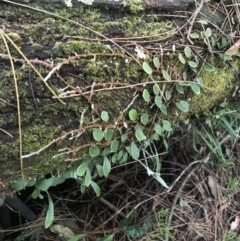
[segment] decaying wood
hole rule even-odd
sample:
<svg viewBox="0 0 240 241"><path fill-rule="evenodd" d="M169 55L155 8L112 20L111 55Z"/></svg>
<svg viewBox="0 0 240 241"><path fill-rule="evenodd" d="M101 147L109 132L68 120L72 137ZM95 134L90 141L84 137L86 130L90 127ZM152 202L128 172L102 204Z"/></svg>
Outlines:
<svg viewBox="0 0 240 241"><path fill-rule="evenodd" d="M97 128L105 130L112 128L115 132L115 138L120 137L119 129L126 131L123 127L125 121L129 126L136 124L128 120L128 110L134 107L141 113L147 112L151 117L151 121L161 121L162 115L143 100L141 96L146 83L152 88L153 78L161 74L161 70L155 70L153 77L146 74L142 68L143 60L137 57L135 50L137 45L149 57L158 56L162 61L162 67L167 69L173 79L181 78L181 72L176 65L180 66L176 53L172 52L172 44L184 42L183 35L178 34L179 29L188 29L187 21L189 17L181 18L162 19L170 11L172 16L173 11L185 9L191 1L156 1L144 0L142 9L138 16L131 7L125 8L117 2L95 0L93 6L87 6L78 1L73 1L73 8L67 8L63 1L37 1L26 3L29 8L1 0L0 5L0 28L12 41L17 47L7 40L14 64L14 71L11 67L10 59L2 40L0 44L0 159L1 166L0 173L0 197L12 193L8 185L20 176L19 137L17 115L18 111L13 76L13 70L16 76L19 90L22 135L23 141L23 156L24 174L26 178L36 178L37 175L49 173L54 174L87 156L89 147L97 144L102 148L111 144L108 142L96 143L92 136L92 131ZM192 108L191 113L200 112L210 108L230 92L224 90L218 95L212 96L213 100L205 106ZM101 111L107 111L110 117L107 123L101 120ZM30 65L30 62L44 78L42 80ZM168 62L166 56L176 57L176 61ZM34 10L35 6L45 10L41 12ZM61 17L57 17L52 13L56 10ZM179 39L171 39L175 34ZM26 1L14 1L19 4ZM51 14L46 14L46 10L50 10ZM164 15L152 15L159 12ZM28 63L22 54L30 61ZM148 129L148 134L153 130Z"/></svg>

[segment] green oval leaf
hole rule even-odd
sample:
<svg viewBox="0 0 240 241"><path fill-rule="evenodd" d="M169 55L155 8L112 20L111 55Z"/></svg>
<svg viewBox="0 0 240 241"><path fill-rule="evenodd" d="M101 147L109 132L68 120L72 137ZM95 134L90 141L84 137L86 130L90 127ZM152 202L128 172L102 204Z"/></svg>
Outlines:
<svg viewBox="0 0 240 241"><path fill-rule="evenodd" d="M18 180L11 184L11 188L16 191L19 191L23 189L28 185L29 181L25 179L24 180L23 182L22 178L19 178Z"/></svg>
<svg viewBox="0 0 240 241"><path fill-rule="evenodd" d="M37 181L36 187L41 191L46 191L50 188L48 187L51 187L53 180L52 178L47 178L49 179L44 179L39 181L38 183Z"/></svg>
<svg viewBox="0 0 240 241"><path fill-rule="evenodd" d="M104 158L103 167L103 173L106 178L107 178L111 170L111 164L108 158L108 157L105 156Z"/></svg>
<svg viewBox="0 0 240 241"><path fill-rule="evenodd" d="M141 122L144 126L145 125L149 122L149 115L146 113L145 113L141 115Z"/></svg>
<svg viewBox="0 0 240 241"><path fill-rule="evenodd" d="M140 155L140 151L136 144L133 142L131 142L130 149L130 153L129 153L132 157L134 160L138 160Z"/></svg>
<svg viewBox="0 0 240 241"><path fill-rule="evenodd" d="M92 181L91 177L91 173L89 169L90 168L87 168L85 177L84 184L86 187L90 187L88 186L90 185Z"/></svg>
<svg viewBox="0 0 240 241"><path fill-rule="evenodd" d="M152 73L152 69L147 62L143 62L143 69L147 74L151 75Z"/></svg>
<svg viewBox="0 0 240 241"><path fill-rule="evenodd" d="M151 101L150 100L150 95L147 89L144 89L143 94L142 93L143 99L147 102Z"/></svg>
<svg viewBox="0 0 240 241"><path fill-rule="evenodd" d="M202 78L200 77L199 76L196 80L198 84L203 85L204 83Z"/></svg>
<svg viewBox="0 0 240 241"><path fill-rule="evenodd" d="M160 108L161 112L166 115L167 115L167 110L165 105L163 104Z"/></svg>
<svg viewBox="0 0 240 241"><path fill-rule="evenodd" d="M160 91L159 85L157 84L156 83L153 87L153 91L155 95L159 95Z"/></svg>
<svg viewBox="0 0 240 241"><path fill-rule="evenodd" d="M171 123L167 120L163 120L163 127L165 130L170 132L171 131L172 131Z"/></svg>
<svg viewBox="0 0 240 241"><path fill-rule="evenodd" d="M100 128L95 130L94 130L93 134L94 140L99 141L100 141L104 138L104 134L102 130Z"/></svg>
<svg viewBox="0 0 240 241"><path fill-rule="evenodd" d="M204 65L203 69L206 71L211 72L217 71L215 70L217 69L213 66L208 65Z"/></svg>
<svg viewBox="0 0 240 241"><path fill-rule="evenodd" d="M171 91L167 91L169 90L165 91L165 97L168 102L171 98L172 96L172 95Z"/></svg>
<svg viewBox="0 0 240 241"><path fill-rule="evenodd" d="M192 68L196 68L198 65L196 62L192 61L188 61L189 66L194 67Z"/></svg>
<svg viewBox="0 0 240 241"><path fill-rule="evenodd" d="M125 152L124 151L123 156L119 161L119 164L121 164L125 163L128 159L128 154L129 153Z"/></svg>
<svg viewBox="0 0 240 241"><path fill-rule="evenodd" d="M192 85L191 83L191 88L196 94L200 94L201 90L198 84L193 83Z"/></svg>
<svg viewBox="0 0 240 241"><path fill-rule="evenodd" d="M191 33L190 36L190 38L195 39L196 39L200 37L198 33Z"/></svg>
<svg viewBox="0 0 240 241"><path fill-rule="evenodd" d="M108 122L109 118L109 116L107 112L106 111L102 111L101 115L101 119L106 122Z"/></svg>
<svg viewBox="0 0 240 241"><path fill-rule="evenodd" d="M103 176L103 168L100 164L96 164L96 168L100 178L101 177Z"/></svg>
<svg viewBox="0 0 240 241"><path fill-rule="evenodd" d="M160 66L160 62L158 57L154 57L153 60L154 65L158 70Z"/></svg>
<svg viewBox="0 0 240 241"><path fill-rule="evenodd" d="M191 56L191 50L189 46L186 46L184 49L184 53L187 58L190 58Z"/></svg>
<svg viewBox="0 0 240 241"><path fill-rule="evenodd" d="M85 173L88 166L88 162L86 161L83 162L83 163L78 166L77 171L77 175L79 176L83 176Z"/></svg>
<svg viewBox="0 0 240 241"><path fill-rule="evenodd" d="M137 110L135 109L131 109L129 112L129 116L130 120L135 121L137 118Z"/></svg>
<svg viewBox="0 0 240 241"><path fill-rule="evenodd" d="M137 125L135 129L135 135L138 141L142 141L146 139L146 137L143 132L142 129L143 128L139 125Z"/></svg>
<svg viewBox="0 0 240 241"><path fill-rule="evenodd" d="M179 56L178 56L181 63L184 64L186 63L186 61L182 54L180 52Z"/></svg>
<svg viewBox="0 0 240 241"><path fill-rule="evenodd" d="M176 103L176 106L181 110L184 112L188 112L189 110L189 106L188 102L181 100L181 101Z"/></svg>
<svg viewBox="0 0 240 241"><path fill-rule="evenodd" d="M115 140L111 143L111 147L109 148L111 148L111 152L115 153L116 152L117 152L119 145L119 141Z"/></svg>
<svg viewBox="0 0 240 241"><path fill-rule="evenodd" d="M211 37L212 36L212 32L211 28L207 28L205 33L207 37Z"/></svg>
<svg viewBox="0 0 240 241"><path fill-rule="evenodd" d="M107 129L104 134L105 140L108 142L112 140L114 131L111 129Z"/></svg>
<svg viewBox="0 0 240 241"><path fill-rule="evenodd" d="M98 146L91 146L89 149L89 153L91 157L95 157L99 155L100 154L100 150Z"/></svg>
<svg viewBox="0 0 240 241"><path fill-rule="evenodd" d="M162 72L164 79L168 80L166 81L171 81L171 77L170 76L166 70L162 70Z"/></svg>
<svg viewBox="0 0 240 241"><path fill-rule="evenodd" d="M162 136L163 132L162 127L161 128L160 124L156 123L155 122L154 127L155 132L161 136Z"/></svg>
<svg viewBox="0 0 240 241"><path fill-rule="evenodd" d="M128 136L128 134L123 134L121 137L121 142L125 142L127 140Z"/></svg>
<svg viewBox="0 0 240 241"><path fill-rule="evenodd" d="M111 153L111 149L110 146L105 146L103 152L102 150L101 156L106 156L110 154Z"/></svg>
<svg viewBox="0 0 240 241"><path fill-rule="evenodd" d="M181 94L184 94L184 91L183 86L182 86L179 84L177 84L176 87L177 92Z"/></svg>
<svg viewBox="0 0 240 241"><path fill-rule="evenodd" d="M161 97L158 95L156 96L155 97L155 104L159 107L157 108L161 108L163 104L162 101Z"/></svg>
<svg viewBox="0 0 240 241"><path fill-rule="evenodd" d="M117 161L118 161L122 158L123 154L123 150L120 150L117 154Z"/></svg>
<svg viewBox="0 0 240 241"><path fill-rule="evenodd" d="M99 185L93 181L91 181L91 185L94 190L95 193L98 198L100 195L100 191L101 193ZM84 237L83 235L82 237Z"/></svg>
<svg viewBox="0 0 240 241"><path fill-rule="evenodd" d="M47 213L45 221L45 227L46 229L50 227L52 225L54 218L54 206L51 198L48 192L47 191L48 199L48 204L49 204Z"/></svg>

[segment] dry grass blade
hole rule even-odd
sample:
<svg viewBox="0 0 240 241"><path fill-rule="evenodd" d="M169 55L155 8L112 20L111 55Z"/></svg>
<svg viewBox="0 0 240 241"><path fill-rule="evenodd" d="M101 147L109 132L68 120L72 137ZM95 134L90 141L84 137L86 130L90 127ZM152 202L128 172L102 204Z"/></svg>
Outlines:
<svg viewBox="0 0 240 241"><path fill-rule="evenodd" d="M15 86L16 100L17 104L18 120L19 141L19 151L20 165L21 173L23 184L24 187L24 174L23 170L22 149L22 136L21 119L20 104L19 97L19 93L18 89L17 80L15 72L15 70L11 54L9 48L8 43L7 45L6 37L9 41L10 38L9 37L5 35L4 31L0 29L0 35L1 35L5 45L7 52L8 53L11 65L13 76Z"/></svg>
<svg viewBox="0 0 240 241"><path fill-rule="evenodd" d="M212 196L213 195L215 199L216 201L217 199L217 183L216 182L210 174L208 177L208 184L210 188Z"/></svg>

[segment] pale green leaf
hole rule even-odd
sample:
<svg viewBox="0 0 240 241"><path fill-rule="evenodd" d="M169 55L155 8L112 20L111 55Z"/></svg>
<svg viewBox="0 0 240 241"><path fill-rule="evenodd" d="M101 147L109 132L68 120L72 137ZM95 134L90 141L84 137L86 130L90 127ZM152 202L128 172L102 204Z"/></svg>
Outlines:
<svg viewBox="0 0 240 241"><path fill-rule="evenodd" d="M194 32L195 33L191 33L190 36L190 38L195 39L199 38L200 37L199 34Z"/></svg>
<svg viewBox="0 0 240 241"><path fill-rule="evenodd" d="M171 98L172 96L172 95L171 91L167 91L169 90L165 91L165 97L168 102Z"/></svg>
<svg viewBox="0 0 240 241"><path fill-rule="evenodd" d="M117 154L117 161L119 161L123 156L124 151L122 150L120 150Z"/></svg>
<svg viewBox="0 0 240 241"><path fill-rule="evenodd" d="M154 173L152 176L163 186L168 189L169 188L165 181L162 179L158 173Z"/></svg>
<svg viewBox="0 0 240 241"><path fill-rule="evenodd" d="M99 128L100 129L95 129L93 133L94 140L99 141L100 141L104 138L104 134L102 130Z"/></svg>
<svg viewBox="0 0 240 241"><path fill-rule="evenodd" d="M112 140L114 131L111 129L107 129L104 134L105 140L108 142Z"/></svg>
<svg viewBox="0 0 240 241"><path fill-rule="evenodd" d="M119 141L115 140L111 143L111 147L109 148L111 148L111 152L115 153L116 152L117 152L119 145Z"/></svg>
<svg viewBox="0 0 240 241"><path fill-rule="evenodd" d="M196 94L200 94L201 90L198 84L193 83L191 84L191 88Z"/></svg>
<svg viewBox="0 0 240 241"><path fill-rule="evenodd" d="M100 177L102 177L104 175L103 172L103 168L100 164L96 164L95 166Z"/></svg>
<svg viewBox="0 0 240 241"><path fill-rule="evenodd" d="M24 180L23 182L22 178L19 178L18 180L11 184L11 188L16 191L19 191L23 189L28 185L29 181L25 179Z"/></svg>
<svg viewBox="0 0 240 241"><path fill-rule="evenodd" d="M42 191L46 191L50 188L48 187L51 187L53 180L52 178L47 178L49 179L45 179L38 181L40 182L37 182L36 186L38 189L38 190Z"/></svg>
<svg viewBox="0 0 240 241"><path fill-rule="evenodd" d="M147 89L144 89L143 94L142 95L145 101L148 102L150 101L150 95Z"/></svg>
<svg viewBox="0 0 240 241"><path fill-rule="evenodd" d="M155 95L159 95L160 91L159 85L158 84L154 84L153 89L153 91Z"/></svg>
<svg viewBox="0 0 240 241"><path fill-rule="evenodd" d="M101 115L101 119L106 122L108 122L109 118L108 112L104 111L102 111Z"/></svg>
<svg viewBox="0 0 240 241"><path fill-rule="evenodd" d="M184 112L188 112L189 110L189 103L185 101L181 100L180 102L176 102L176 106L181 110Z"/></svg>
<svg viewBox="0 0 240 241"><path fill-rule="evenodd" d="M83 163L78 166L77 171L77 175L79 176L83 176L84 175L86 171L88 166L88 162L86 161L83 162Z"/></svg>
<svg viewBox="0 0 240 241"><path fill-rule="evenodd" d="M99 185L93 181L91 181L91 185L94 190L95 193L97 197L99 197L101 192L100 189Z"/></svg>
<svg viewBox="0 0 240 241"><path fill-rule="evenodd" d="M214 66L207 65L204 65L204 70L209 72L213 72L217 70L216 69Z"/></svg>
<svg viewBox="0 0 240 241"><path fill-rule="evenodd" d="M207 28L205 33L207 37L211 37L212 36L212 32L211 28Z"/></svg>
<svg viewBox="0 0 240 241"><path fill-rule="evenodd" d="M129 116L130 120L135 121L137 118L137 110L135 109L131 109L129 112Z"/></svg>
<svg viewBox="0 0 240 241"><path fill-rule="evenodd" d="M166 81L171 81L171 77L170 76L166 70L162 70L162 72L164 79L168 80Z"/></svg>
<svg viewBox="0 0 240 241"><path fill-rule="evenodd" d="M147 62L143 62L143 69L147 74L151 75L152 73L152 69Z"/></svg>
<svg viewBox="0 0 240 241"><path fill-rule="evenodd" d="M103 165L103 173L106 178L107 178L111 170L111 163L108 158L108 157L105 156L104 158Z"/></svg>
<svg viewBox="0 0 240 241"><path fill-rule="evenodd" d="M144 126L145 125L149 122L149 115L146 113L145 113L141 115L141 122Z"/></svg>
<svg viewBox="0 0 240 241"><path fill-rule="evenodd" d="M132 157L134 160L138 160L140 155L140 151L136 144L133 142L132 141L130 147L127 148L126 146L126 150L127 149L129 153Z"/></svg>
<svg viewBox="0 0 240 241"><path fill-rule="evenodd" d="M127 152L123 152L123 156L122 157L119 161L119 164L121 164L125 163L128 159L128 153Z"/></svg>
<svg viewBox="0 0 240 241"><path fill-rule="evenodd" d="M91 177L91 173L89 169L90 168L87 168L85 177L84 184L86 187L90 187L88 186L90 185L92 181Z"/></svg>
<svg viewBox="0 0 240 241"><path fill-rule="evenodd" d="M180 52L179 56L178 56L181 63L184 64L186 63L186 61L182 54Z"/></svg>
<svg viewBox="0 0 240 241"><path fill-rule="evenodd" d="M165 105L163 104L160 108L161 112L166 115L167 115L167 110Z"/></svg>
<svg viewBox="0 0 240 241"><path fill-rule="evenodd" d="M122 143L126 141L128 138L128 134L123 134L121 137L121 141Z"/></svg>
<svg viewBox="0 0 240 241"><path fill-rule="evenodd" d="M205 20L202 19L197 21L196 22L206 25L209 23Z"/></svg>
<svg viewBox="0 0 240 241"><path fill-rule="evenodd" d="M161 108L163 104L162 101L161 97L158 95L156 96L155 97L155 104L160 108Z"/></svg>
<svg viewBox="0 0 240 241"><path fill-rule="evenodd" d="M170 132L171 131L172 131L171 123L167 120L163 120L163 127L165 130Z"/></svg>
<svg viewBox="0 0 240 241"><path fill-rule="evenodd" d="M91 157L95 157L99 155L100 154L100 150L98 146L91 146L89 149L89 153Z"/></svg>
<svg viewBox="0 0 240 241"><path fill-rule="evenodd" d="M51 197L47 191L48 199L48 206L49 204L47 214L45 220L45 227L46 229L50 227L52 225L54 218L54 207Z"/></svg>
<svg viewBox="0 0 240 241"><path fill-rule="evenodd" d="M137 125L135 129L135 135L138 140L138 141L142 141L146 139L146 137L143 132L142 129L143 128L139 125Z"/></svg>
<svg viewBox="0 0 240 241"><path fill-rule="evenodd" d="M158 70L160 66L159 58L158 57L154 57L153 60L154 65Z"/></svg>
<svg viewBox="0 0 240 241"><path fill-rule="evenodd" d="M160 124L156 123L154 123L154 129L158 135L159 133L160 137L163 133L162 126L161 128Z"/></svg>
<svg viewBox="0 0 240 241"><path fill-rule="evenodd" d="M184 53L187 58L191 57L191 50L189 46L186 46L184 49Z"/></svg>
<svg viewBox="0 0 240 241"><path fill-rule="evenodd" d="M195 62L193 61L188 61L189 66L193 67L191 68L195 68L199 65Z"/></svg>
<svg viewBox="0 0 240 241"><path fill-rule="evenodd" d="M176 87L177 92L181 94L184 94L184 90L182 86L179 84L177 84Z"/></svg>
<svg viewBox="0 0 240 241"><path fill-rule="evenodd" d="M196 78L197 83L201 85L205 84L204 83L202 78L201 77L197 77L199 78Z"/></svg>

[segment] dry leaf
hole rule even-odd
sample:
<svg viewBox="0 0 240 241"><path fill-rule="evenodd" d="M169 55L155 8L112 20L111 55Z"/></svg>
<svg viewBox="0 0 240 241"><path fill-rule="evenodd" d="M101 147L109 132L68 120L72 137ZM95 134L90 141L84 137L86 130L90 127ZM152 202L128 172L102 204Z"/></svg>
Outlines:
<svg viewBox="0 0 240 241"><path fill-rule="evenodd" d="M240 223L240 217L238 214L235 218L235 221L231 222L230 227L231 225L231 230L235 230L239 227Z"/></svg>
<svg viewBox="0 0 240 241"><path fill-rule="evenodd" d="M240 45L240 39L230 47L224 54L227 55L231 56L236 55L238 54Z"/></svg>
<svg viewBox="0 0 240 241"><path fill-rule="evenodd" d="M209 175L208 178L208 184L210 188L211 192L211 193L215 199L216 201L217 197L217 184L213 178L213 177Z"/></svg>

